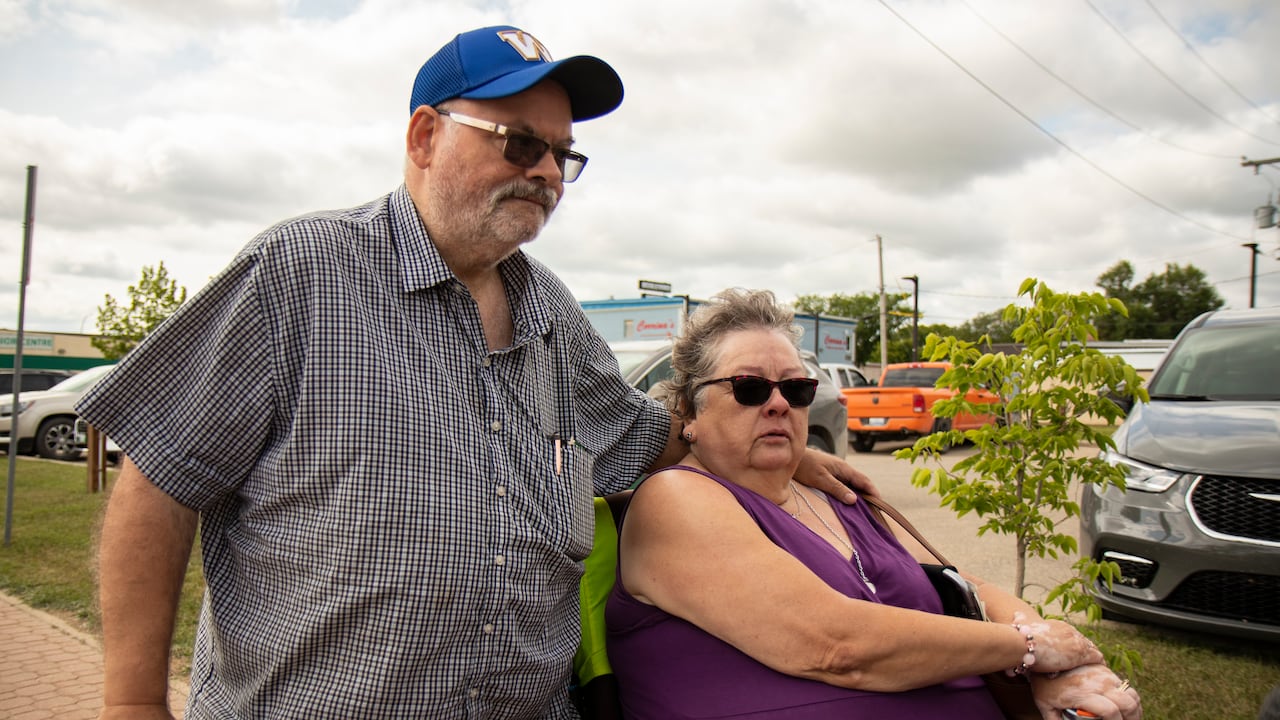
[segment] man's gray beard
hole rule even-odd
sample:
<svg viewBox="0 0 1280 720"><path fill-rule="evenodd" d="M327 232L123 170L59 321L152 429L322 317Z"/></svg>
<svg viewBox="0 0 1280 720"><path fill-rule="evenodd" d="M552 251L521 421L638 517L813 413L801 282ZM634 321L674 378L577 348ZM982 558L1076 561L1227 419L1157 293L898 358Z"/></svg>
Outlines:
<svg viewBox="0 0 1280 720"><path fill-rule="evenodd" d="M445 224L470 247L497 244L505 248L504 257L515 251L520 245L532 241L546 224L558 203L559 197L549 188L518 179L508 182L493 191L483 206L479 207L461 196L457 185L449 184L430 194L430 201L433 205L431 216L437 219L437 224ZM517 220L502 211L501 204L507 199L531 199L544 207L544 218L536 227L530 228L526 222Z"/></svg>

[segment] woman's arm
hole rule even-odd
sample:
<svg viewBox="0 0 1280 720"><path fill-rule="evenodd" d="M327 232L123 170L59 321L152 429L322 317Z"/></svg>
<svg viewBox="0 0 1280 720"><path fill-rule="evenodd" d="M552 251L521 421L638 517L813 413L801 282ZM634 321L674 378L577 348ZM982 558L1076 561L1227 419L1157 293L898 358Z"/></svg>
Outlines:
<svg viewBox="0 0 1280 720"><path fill-rule="evenodd" d="M1095 646L1072 626L1060 621L1047 621L1028 603L998 585L961 570L961 575L975 586L988 618L995 624L1017 624L1038 637L1049 637L1076 636L1092 650ZM900 543L919 563L936 563L940 560L908 531L896 523L888 525ZM1037 646L1035 671L1048 672L1048 663L1066 662L1065 658L1049 656L1057 652L1057 646L1038 642Z"/></svg>
<svg viewBox="0 0 1280 720"><path fill-rule="evenodd" d="M976 622L850 599L833 589L795 558L771 542L726 489L706 477L681 471L666 471L647 480L634 494L622 532L621 581L630 594L691 622L777 671L845 687L882 691L899 691L933 684L956 677L1017 667L1028 650L1025 634L1008 625ZM1102 659L1080 634L1051 627L1044 637L1036 637L1036 670L1063 670Z"/></svg>

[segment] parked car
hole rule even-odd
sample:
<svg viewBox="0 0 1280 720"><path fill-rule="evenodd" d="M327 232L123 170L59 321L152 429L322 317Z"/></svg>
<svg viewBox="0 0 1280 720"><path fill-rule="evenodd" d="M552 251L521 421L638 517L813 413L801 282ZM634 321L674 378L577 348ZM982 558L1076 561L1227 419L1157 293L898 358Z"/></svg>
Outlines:
<svg viewBox="0 0 1280 720"><path fill-rule="evenodd" d="M866 387L872 384L858 368L851 364L835 363L822 363L821 367L828 373L839 389Z"/></svg>
<svg viewBox="0 0 1280 720"><path fill-rule="evenodd" d="M71 376L71 372L63 370L23 368L22 373L21 393L46 390ZM12 369L0 370L0 395L8 395L13 393L14 373Z"/></svg>
<svg viewBox="0 0 1280 720"><path fill-rule="evenodd" d="M801 351L801 356L808 371L808 376L820 380L814 402L810 407L808 445L844 458L848 449L847 416L843 395L831 379L830 375L820 367L814 354L809 351ZM671 342L668 338L659 340L621 341L610 344L625 379L634 386L649 394L660 381L671 378Z"/></svg>
<svg viewBox="0 0 1280 720"><path fill-rule="evenodd" d="M24 391L20 394L16 426L17 432L13 432L13 394L0 396L0 442L6 452L10 451L15 434L17 452L24 454L35 453L48 459L71 460L79 458L81 450L75 442L74 425L77 416L73 407L79 398L114 366L106 365L91 368L68 378L47 390L29 393Z"/></svg>
<svg viewBox="0 0 1280 720"><path fill-rule="evenodd" d="M1146 385L1151 401L1134 405L1113 436L1117 447L1103 457L1127 472L1126 489L1090 487L1082 492L1080 536L1082 554L1118 563L1122 577L1109 589L1099 583L1093 592L1107 614L1217 634L1280 641L1280 360L1280 309L1214 311L1198 317L1182 330Z"/></svg>
<svg viewBox="0 0 1280 720"><path fill-rule="evenodd" d="M951 366L950 362L909 362L886 364L876 386L842 389L846 401L848 428L853 448L858 453L871 452L877 442L910 440L934 433L956 430L965 431L996 423L999 419L992 413L961 412L950 418L934 417L932 408L936 402L955 397L955 390L937 387L936 383ZM997 396L981 387L974 387L965 393L965 400L974 405L990 405L998 401Z"/></svg>
<svg viewBox="0 0 1280 720"><path fill-rule="evenodd" d="M81 454L87 453L89 448L89 425L83 418L77 417L74 426L74 443ZM122 451L116 443L108 437L105 439L104 450L107 460L114 463L118 461Z"/></svg>

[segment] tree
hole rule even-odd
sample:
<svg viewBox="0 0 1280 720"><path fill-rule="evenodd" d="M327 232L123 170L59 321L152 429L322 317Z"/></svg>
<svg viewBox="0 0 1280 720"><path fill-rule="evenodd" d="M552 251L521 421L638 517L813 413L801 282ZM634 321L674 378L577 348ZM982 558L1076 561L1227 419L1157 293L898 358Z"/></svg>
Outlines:
<svg viewBox="0 0 1280 720"><path fill-rule="evenodd" d="M1140 312L1139 305L1135 300L1132 284L1135 274L1134 266L1127 260L1121 260L1097 278L1096 285L1102 289L1107 297L1116 299L1124 303L1131 313ZM1097 323L1100 340L1120 340L1131 337L1131 317L1117 314L1098 318Z"/></svg>
<svg viewBox="0 0 1280 720"><path fill-rule="evenodd" d="M105 296L104 303L98 310L97 325L100 335L90 341L109 360L119 360L148 334L185 302L187 291L169 276L162 261L155 268L143 266L139 283L128 287L129 302L127 306L117 302L109 293Z"/></svg>
<svg viewBox="0 0 1280 720"><path fill-rule="evenodd" d="M857 322L854 352L854 361L860 364L879 361L880 328L879 324L880 302L879 293L862 293L855 295L837 294L827 296L813 295L800 295L793 304L797 312L813 314L823 314L852 319ZM908 303L912 295L905 293L886 294L886 301L888 309L887 328L890 336L889 353L890 362L909 360L911 351L910 330L912 308ZM904 345L900 342L898 330L904 326L908 329Z"/></svg>
<svg viewBox="0 0 1280 720"><path fill-rule="evenodd" d="M1213 286L1209 284L1203 271L1193 265L1181 266L1175 263L1167 264L1162 274L1153 273L1135 287L1132 283L1136 276L1132 264L1123 259L1098 277L1096 283L1108 297L1121 301L1128 308L1129 316L1098 318L1099 339L1120 340L1130 338L1173 338L1190 321L1202 313L1222 307L1226 303Z"/></svg>
<svg viewBox="0 0 1280 720"><path fill-rule="evenodd" d="M986 313L982 313L967 321L954 331L955 337L973 342L985 337L988 343L1012 343L1015 326L1006 321L1002 311L994 311Z"/></svg>
<svg viewBox="0 0 1280 720"><path fill-rule="evenodd" d="M1185 325L1200 314L1223 307L1226 303L1213 286L1208 283L1204 272L1193 265L1180 266L1174 263L1166 265L1164 274L1151 275L1134 289L1135 296L1147 307L1146 323L1135 325L1135 337L1174 338Z"/></svg>
<svg viewBox="0 0 1280 720"><path fill-rule="evenodd" d="M1014 535L1016 550L1015 595L1024 596L1027 558L1078 552L1076 537L1057 531L1061 522L1080 513L1070 492L1075 484L1124 486L1124 471L1100 458L1096 452L1079 453L1081 444L1091 444L1102 450L1115 449L1109 433L1085 421L1094 417L1112 426L1123 412L1107 395L1146 400L1141 378L1122 358L1105 356L1087 344L1097 336L1096 320L1126 311L1122 301L1098 293L1060 294L1029 278L1019 287L1019 297L1029 296L1031 307L1007 306L1002 319L1013 326L1012 339L1024 347L1018 355L983 353L979 348L988 338L973 342L931 334L926 341L924 357L952 362L954 366L938 380L938 386L956 390L955 397L934 404L933 414L948 418L960 413L996 413L1000 422L978 429L933 434L894 454L912 461L934 459L951 446L967 440L975 445L976 453L951 467L916 468L911 482L927 488L961 516L973 511L987 520L979 531ZM1087 589L1100 579L1110 584L1120 573L1117 565L1080 558L1075 564L1077 575L1050 589L1043 603L1058 601L1064 613L1084 612L1095 621L1102 614ZM999 397L993 407L966 402L964 393L980 384Z"/></svg>

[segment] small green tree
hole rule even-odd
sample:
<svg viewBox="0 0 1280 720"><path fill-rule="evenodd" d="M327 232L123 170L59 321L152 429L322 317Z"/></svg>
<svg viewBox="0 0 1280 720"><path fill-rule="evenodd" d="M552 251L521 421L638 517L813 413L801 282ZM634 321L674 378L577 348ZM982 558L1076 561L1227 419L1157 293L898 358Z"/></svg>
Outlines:
<svg viewBox="0 0 1280 720"><path fill-rule="evenodd" d="M105 296L103 305L98 308L97 325L100 335L90 341L109 360L119 360L157 326L185 302L187 291L169 276L162 261L155 267L143 266L139 283L128 287L129 300L127 306L117 301L109 294Z"/></svg>
<svg viewBox="0 0 1280 720"><path fill-rule="evenodd" d="M932 492L961 516L973 511L986 520L979 531L1013 535L1016 542L1015 595L1024 596L1027 558L1078 553L1077 538L1058 531L1059 523L1081 512L1069 492L1076 486L1113 484L1123 488L1124 472L1093 453L1080 453L1080 446L1090 444L1104 450L1115 448L1110 436L1097 423L1114 424L1124 413L1107 395L1145 400L1147 396L1137 372L1120 358L1105 356L1088 344L1096 338L1096 319L1126 312L1123 302L1098 293L1060 294L1030 278L1019 288L1019 297L1030 296L1031 307L1006 306L1003 321L1014 327L1011 337L1025 348L1017 355L981 353L988 337L975 342L929 335L922 357L953 362L953 367L940 378L937 385L955 390L955 397L936 403L932 412L946 418L961 413L996 413L1000 422L979 429L933 434L894 454L910 460L935 459L949 447L966 440L974 444L976 453L955 463L953 467L916 468L911 482ZM1057 601L1064 613L1084 613L1093 621L1102 615L1088 590L1100 578L1109 584L1118 576L1119 567L1081 557L1074 566L1078 574L1050 590L1042 604ZM981 385L999 397L994 406L966 402L965 392Z"/></svg>

